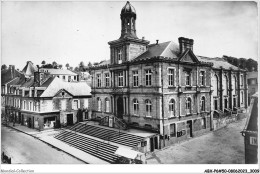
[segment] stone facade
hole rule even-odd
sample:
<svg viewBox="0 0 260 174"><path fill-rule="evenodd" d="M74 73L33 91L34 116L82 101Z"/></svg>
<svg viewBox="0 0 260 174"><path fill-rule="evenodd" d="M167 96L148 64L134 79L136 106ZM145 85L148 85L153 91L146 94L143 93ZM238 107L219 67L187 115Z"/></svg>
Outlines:
<svg viewBox="0 0 260 174"><path fill-rule="evenodd" d="M232 111L247 107L246 101L247 97L246 72L244 70L225 68L215 68L217 62L202 59L193 53L193 45L194 41L191 39L179 37L179 46L171 42L163 43L149 44L149 41L142 39L138 39L135 33L135 27L129 34L122 28L120 39L109 42L110 48L110 65L91 67L92 83L92 98L93 118L101 119L108 116L112 118L116 117L131 127L149 130L158 133L160 136L159 141L160 147L186 139L190 137L198 136L213 129L213 114L215 110L219 112ZM121 13L122 27L124 26L125 18L136 16L135 9L126 13L122 9ZM215 99L217 104L216 108L213 107ZM132 18L134 24L137 18ZM225 85L223 85L223 79L225 76ZM128 2L123 9L127 6L130 8ZM150 144L152 140L146 142Z"/></svg>

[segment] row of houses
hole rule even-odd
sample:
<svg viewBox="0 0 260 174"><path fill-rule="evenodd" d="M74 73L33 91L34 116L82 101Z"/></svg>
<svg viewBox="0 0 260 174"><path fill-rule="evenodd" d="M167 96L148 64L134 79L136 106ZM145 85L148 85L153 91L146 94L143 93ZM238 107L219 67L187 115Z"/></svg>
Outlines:
<svg viewBox="0 0 260 174"><path fill-rule="evenodd" d="M68 70L56 69L40 69L34 66L32 62L28 61L24 69L20 72L16 70L14 66L10 66L9 69L1 71L1 78L2 113L8 117L9 121L16 122L34 129L43 130L56 127L68 126L80 121L87 119L91 114L90 108L91 104L91 90L87 82L82 82L78 81L78 75Z"/></svg>

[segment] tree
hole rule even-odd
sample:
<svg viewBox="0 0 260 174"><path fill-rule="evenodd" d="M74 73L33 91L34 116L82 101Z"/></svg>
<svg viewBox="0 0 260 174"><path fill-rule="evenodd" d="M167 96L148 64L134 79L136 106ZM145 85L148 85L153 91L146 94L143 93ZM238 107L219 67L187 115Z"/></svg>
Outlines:
<svg viewBox="0 0 260 174"><path fill-rule="evenodd" d="M58 65L59 69L62 69L62 66L64 65L60 64Z"/></svg>
<svg viewBox="0 0 260 174"><path fill-rule="evenodd" d="M68 62L66 65L65 65L68 70L70 66Z"/></svg>
<svg viewBox="0 0 260 174"><path fill-rule="evenodd" d="M52 64L53 66L53 68L57 69L58 64L56 64L58 63L54 61Z"/></svg>
<svg viewBox="0 0 260 174"><path fill-rule="evenodd" d="M4 63L1 67L1 70L6 70L7 68L7 67Z"/></svg>
<svg viewBox="0 0 260 174"><path fill-rule="evenodd" d="M47 62L43 60L41 63L43 67L46 63Z"/></svg>
<svg viewBox="0 0 260 174"><path fill-rule="evenodd" d="M92 67L92 63L90 61L88 64L88 67Z"/></svg>
<svg viewBox="0 0 260 174"><path fill-rule="evenodd" d="M81 61L79 65L79 71L84 71L85 66L83 61Z"/></svg>
<svg viewBox="0 0 260 174"><path fill-rule="evenodd" d="M79 67L75 67L74 70L74 71L79 72L80 70L80 68Z"/></svg>
<svg viewBox="0 0 260 174"><path fill-rule="evenodd" d="M252 70L257 71L258 64L257 61L254 60L250 58L250 59L247 60L246 65L246 66L249 71L254 71Z"/></svg>

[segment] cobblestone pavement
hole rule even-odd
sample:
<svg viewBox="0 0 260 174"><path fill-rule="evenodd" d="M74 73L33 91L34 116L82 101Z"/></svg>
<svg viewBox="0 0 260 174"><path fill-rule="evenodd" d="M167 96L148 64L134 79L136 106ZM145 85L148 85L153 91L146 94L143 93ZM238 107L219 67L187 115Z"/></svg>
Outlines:
<svg viewBox="0 0 260 174"><path fill-rule="evenodd" d="M173 145L162 150L157 151L147 157L147 163L150 164L244 164L244 139L240 132L242 131L244 127L246 122L246 118L238 121L230 124L224 128L218 130L189 140L178 144Z"/></svg>

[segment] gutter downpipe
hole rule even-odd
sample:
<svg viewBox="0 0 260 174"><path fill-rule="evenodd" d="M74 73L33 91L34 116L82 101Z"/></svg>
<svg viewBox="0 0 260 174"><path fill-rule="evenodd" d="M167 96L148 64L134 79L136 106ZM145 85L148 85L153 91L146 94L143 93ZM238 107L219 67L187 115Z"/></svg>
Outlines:
<svg viewBox="0 0 260 174"><path fill-rule="evenodd" d="M163 126L162 124L163 128L163 147L165 147L165 137L164 122L164 101L163 86L163 62L160 63L162 63L161 66L161 82L162 96L162 122Z"/></svg>

